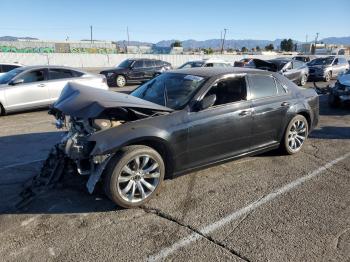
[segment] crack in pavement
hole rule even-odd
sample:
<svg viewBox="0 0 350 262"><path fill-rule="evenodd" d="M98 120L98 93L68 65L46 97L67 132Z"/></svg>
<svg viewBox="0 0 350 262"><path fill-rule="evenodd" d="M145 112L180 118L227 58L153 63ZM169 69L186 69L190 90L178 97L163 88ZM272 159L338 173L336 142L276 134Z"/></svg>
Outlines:
<svg viewBox="0 0 350 262"><path fill-rule="evenodd" d="M162 218L175 223L180 226L186 228L190 230L195 234L207 240L215 245L220 247L227 251L233 255L238 257L243 260L247 262L251 261L246 257L241 254L237 251L232 248L230 248L226 246L222 243L221 242L214 239L210 236L203 233L191 226L186 224L182 223L170 215L165 213L160 210L155 208L151 208L143 206L144 207L141 207L142 210L147 213L154 214Z"/></svg>

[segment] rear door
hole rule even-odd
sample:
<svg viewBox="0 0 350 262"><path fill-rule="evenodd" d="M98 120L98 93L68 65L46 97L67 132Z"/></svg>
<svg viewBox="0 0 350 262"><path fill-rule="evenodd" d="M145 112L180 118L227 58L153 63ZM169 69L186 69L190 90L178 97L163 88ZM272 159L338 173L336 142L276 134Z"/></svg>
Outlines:
<svg viewBox="0 0 350 262"><path fill-rule="evenodd" d="M267 146L279 142L284 128L288 109L291 105L291 95L285 87L275 78L271 75L253 74L249 76L249 98L252 102L253 114L253 130L252 147L257 148Z"/></svg>
<svg viewBox="0 0 350 262"><path fill-rule="evenodd" d="M47 84L50 98L50 102L53 102L57 100L62 90L69 81L73 81L78 79L82 74L83 73L64 68L49 68L48 71L48 80Z"/></svg>
<svg viewBox="0 0 350 262"><path fill-rule="evenodd" d="M293 68L293 64L292 61L288 62L283 68L283 75L288 78L288 79L292 81L296 81L298 78L298 69L294 67Z"/></svg>
<svg viewBox="0 0 350 262"><path fill-rule="evenodd" d="M145 65L144 76L145 79L149 79L153 78L156 72L156 64L154 60L145 60L144 65Z"/></svg>
<svg viewBox="0 0 350 262"><path fill-rule="evenodd" d="M133 64L131 69L128 75L128 77L130 80L139 81L143 80L145 76L145 69L144 60L136 60Z"/></svg>
<svg viewBox="0 0 350 262"><path fill-rule="evenodd" d="M7 105L7 110L18 110L37 107L45 106L50 104L50 101L47 83L47 69L45 68L27 71L26 71L18 75L14 80L22 79L23 83L15 85L10 85L5 88L5 94Z"/></svg>

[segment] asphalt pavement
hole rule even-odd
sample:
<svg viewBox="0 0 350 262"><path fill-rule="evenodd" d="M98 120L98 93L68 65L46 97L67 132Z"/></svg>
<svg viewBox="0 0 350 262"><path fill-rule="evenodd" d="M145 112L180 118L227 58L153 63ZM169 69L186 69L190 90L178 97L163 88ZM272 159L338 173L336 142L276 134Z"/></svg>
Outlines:
<svg viewBox="0 0 350 262"><path fill-rule="evenodd" d="M177 261L350 261L350 107L332 109L327 106L327 95L321 95L320 100L320 124L310 135L301 152L292 156L279 155L278 151L230 162L165 181L159 194L142 208L128 210L117 207L102 194L101 189L90 196L84 187L84 178L68 180L36 199L22 210L12 210L12 206L22 188L23 183L39 172L42 161L63 134L53 126L53 119L45 110L13 114L0 118L0 256L2 261ZM130 85L124 89L112 89L128 92L136 87ZM326 87L325 83L315 83L320 87ZM308 83L309 88L314 83Z"/></svg>

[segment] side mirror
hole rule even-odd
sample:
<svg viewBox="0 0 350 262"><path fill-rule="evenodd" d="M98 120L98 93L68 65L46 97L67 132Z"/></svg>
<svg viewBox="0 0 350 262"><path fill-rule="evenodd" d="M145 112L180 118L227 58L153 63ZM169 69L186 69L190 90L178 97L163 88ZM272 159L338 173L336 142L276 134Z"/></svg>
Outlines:
<svg viewBox="0 0 350 262"><path fill-rule="evenodd" d="M206 109L214 105L216 101L216 96L217 95L213 94L212 95L205 97L200 101L198 103L196 107L196 108L198 111Z"/></svg>
<svg viewBox="0 0 350 262"><path fill-rule="evenodd" d="M24 79L18 78L20 79L16 79L10 82L9 84L12 85L16 85L24 83Z"/></svg>

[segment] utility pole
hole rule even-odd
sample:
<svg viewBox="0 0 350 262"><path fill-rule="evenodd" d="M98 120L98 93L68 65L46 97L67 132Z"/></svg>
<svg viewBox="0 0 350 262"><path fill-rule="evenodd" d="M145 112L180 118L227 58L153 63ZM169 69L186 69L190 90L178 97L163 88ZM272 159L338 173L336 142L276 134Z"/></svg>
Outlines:
<svg viewBox="0 0 350 262"><path fill-rule="evenodd" d="M308 41L308 34L306 34L306 39L305 43L309 42Z"/></svg>
<svg viewBox="0 0 350 262"><path fill-rule="evenodd" d="M93 28L91 24L90 26L90 40L92 45L93 41L93 30L92 32Z"/></svg>
<svg viewBox="0 0 350 262"><path fill-rule="evenodd" d="M127 31L127 41L128 47L130 45L129 40L130 42L129 34L128 25L126 29Z"/></svg>
<svg viewBox="0 0 350 262"><path fill-rule="evenodd" d="M319 35L319 33L316 33L315 41L314 45L313 54L316 54L316 47Z"/></svg>
<svg viewBox="0 0 350 262"><path fill-rule="evenodd" d="M225 41L226 33L228 29L224 29L224 35L221 48L221 54L223 54L224 45Z"/></svg>

